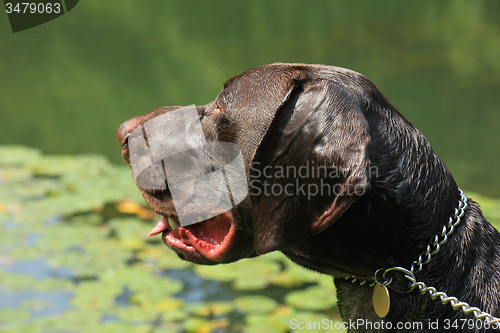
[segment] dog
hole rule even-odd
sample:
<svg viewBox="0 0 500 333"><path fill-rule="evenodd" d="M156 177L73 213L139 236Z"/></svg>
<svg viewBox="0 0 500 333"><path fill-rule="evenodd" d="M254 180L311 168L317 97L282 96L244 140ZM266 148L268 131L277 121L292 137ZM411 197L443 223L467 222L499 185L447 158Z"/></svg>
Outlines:
<svg viewBox="0 0 500 333"><path fill-rule="evenodd" d="M333 66L277 63L251 69L226 81L223 90L213 102L196 108L206 142L226 142L238 145L244 162L249 194L230 209L205 221L181 227L169 187L158 189L138 188L150 207L163 217L151 234L162 233L162 240L184 260L206 265L227 263L279 250L294 262L309 269L332 276L337 289L340 313L350 332L377 332L394 331L417 332L494 332L498 322L475 320L473 314L464 314L465 307L452 308L453 303L423 289L428 286L497 317L500 313L500 235L482 215L477 203L462 197L455 180L421 133L396 110L368 78L354 71ZM163 107L124 122L117 132L124 160L131 166L129 140L132 132L150 120L178 109L180 107ZM388 313L378 314L374 289L377 284L390 296L382 296L382 301L390 301ZM461 203L462 213L456 216Z"/></svg>

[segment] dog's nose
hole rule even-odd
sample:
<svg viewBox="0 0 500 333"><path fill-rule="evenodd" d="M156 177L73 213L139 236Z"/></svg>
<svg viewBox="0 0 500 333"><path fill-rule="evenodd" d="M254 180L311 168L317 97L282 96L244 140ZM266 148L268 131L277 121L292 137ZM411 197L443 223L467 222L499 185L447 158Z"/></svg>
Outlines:
<svg viewBox="0 0 500 333"><path fill-rule="evenodd" d="M166 107L162 107L145 114L137 116L121 124L117 130L116 134L118 141L122 147L122 156L125 161L130 165L130 160L128 142L129 137L132 132L138 127L152 119L169 111L175 110L180 108L180 106L170 106Z"/></svg>
<svg viewBox="0 0 500 333"><path fill-rule="evenodd" d="M123 147L127 140L129 135L128 126L129 128L129 121L124 121L119 127L116 133L117 138L120 145Z"/></svg>
<svg viewBox="0 0 500 333"><path fill-rule="evenodd" d="M118 141L122 147L122 157L126 163L130 164L130 159L128 145L128 139L130 134L139 124L139 122L134 118L126 121L120 125L116 133L116 134Z"/></svg>
<svg viewBox="0 0 500 333"><path fill-rule="evenodd" d="M127 140L130 134L131 133L140 125L142 121L139 117L136 117L126 121L120 125L116 133L117 138L119 142L122 147L127 143Z"/></svg>

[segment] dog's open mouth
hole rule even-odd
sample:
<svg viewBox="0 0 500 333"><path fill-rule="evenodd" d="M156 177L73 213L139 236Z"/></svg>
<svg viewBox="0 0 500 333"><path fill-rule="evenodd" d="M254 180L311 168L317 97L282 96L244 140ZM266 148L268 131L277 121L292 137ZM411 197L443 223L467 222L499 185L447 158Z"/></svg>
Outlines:
<svg viewBox="0 0 500 333"><path fill-rule="evenodd" d="M197 253L212 261L221 261L228 252L235 234L232 216L229 212L225 212L216 216L198 223L192 224L185 227L181 227L176 217L163 217L159 223L155 226L148 236L153 236L162 233L162 238L169 247L194 255Z"/></svg>

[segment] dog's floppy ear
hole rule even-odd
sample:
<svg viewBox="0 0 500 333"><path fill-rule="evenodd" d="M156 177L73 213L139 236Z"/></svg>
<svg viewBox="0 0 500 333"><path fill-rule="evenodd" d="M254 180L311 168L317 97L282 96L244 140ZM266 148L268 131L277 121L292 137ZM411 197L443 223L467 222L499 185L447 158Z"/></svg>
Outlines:
<svg viewBox="0 0 500 333"><path fill-rule="evenodd" d="M267 132L258 148L250 168L250 195L253 209L255 249L260 254L282 249L310 236L320 233L337 220L353 201L368 190L369 184L367 146L369 142L368 124L356 101L351 95L338 85L326 80L316 80L298 84L278 110Z"/></svg>

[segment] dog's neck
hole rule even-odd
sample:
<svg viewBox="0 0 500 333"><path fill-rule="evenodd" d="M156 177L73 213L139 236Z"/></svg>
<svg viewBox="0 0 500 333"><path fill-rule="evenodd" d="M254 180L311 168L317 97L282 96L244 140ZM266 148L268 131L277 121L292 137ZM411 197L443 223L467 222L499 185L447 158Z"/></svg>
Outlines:
<svg viewBox="0 0 500 333"><path fill-rule="evenodd" d="M387 147L387 151L370 151L370 162L380 170L385 170L385 174L375 174L371 180L371 190L352 204L350 208L328 229L308 240L283 251L286 255L299 264L333 276L338 290L339 307L344 321L361 319L372 323L384 321L393 323L414 321L426 323L438 321L443 326L445 319L466 318L461 312L453 310L450 305L443 306L439 300L431 300L428 295L422 295L416 290L407 294L391 293L391 305L389 313L384 319L379 318L374 311L372 301L373 287L356 284L344 279L348 274L371 278L377 269L398 266L409 268L430 242L442 229L456 208L460 195L453 177L434 153L425 138L409 124L407 133L393 133L382 135L371 132L373 147ZM478 206L471 201L461 223L441 250L423 270L415 275L419 280L444 292L496 316L500 315L500 302L494 295L500 293L500 279L498 275L500 259L500 235L482 216ZM308 244L331 244L328 254ZM390 136L412 137L411 142L406 142L399 146L394 146L399 140ZM352 332L380 332L380 329L368 330L359 329ZM429 175L435 175L431 180Z"/></svg>
<svg viewBox="0 0 500 333"><path fill-rule="evenodd" d="M498 262L500 255L497 246L500 240L498 233L480 214L479 207L471 201L471 206L467 211L462 222L440 251L422 271L416 274L417 279L424 283L481 309L497 317L500 313L500 303L497 296L500 289L500 280L497 275L500 266ZM390 322L394 324L408 322L422 322L423 332L431 331L429 324L439 323L440 330L444 330L444 324L463 319L471 319L471 316L466 316L460 311L453 310L450 305L442 305L439 299L433 300L427 295L421 295L417 289L408 294L402 294L391 292L391 306L388 316L382 319L375 314L372 303L372 287L353 283L342 278L336 278L335 283L337 287L340 310L344 321L355 321L359 319L370 323ZM360 332L379 332L380 330L364 330L358 327ZM421 331L409 329L408 332ZM460 332L467 332L466 328Z"/></svg>
<svg viewBox="0 0 500 333"><path fill-rule="evenodd" d="M418 290L405 294L390 292L391 304L389 314L383 320L376 315L372 302L373 287L362 285L343 279L350 271L360 276L372 277L377 269L398 266L410 268L411 264L425 248L424 244L416 249L412 237L420 238L414 234L404 237L402 233L395 234L382 227L384 218L380 215L380 220L364 220L366 229L361 226L361 221L341 219L338 227L348 228L350 224L354 232L341 235L332 232L329 236L331 248L327 257L324 253L317 253L312 249L297 245L292 252L283 251L294 261L302 265L334 276L338 294L339 306L343 320L347 322L362 320L366 323L390 322L394 325L399 322L421 322L423 326L438 322L442 328L446 320L470 318L452 309L450 305L442 305L439 300L431 300L428 295L421 295ZM496 296L500 291L500 280L497 274L500 269L500 252L498 248L500 237L497 231L483 218L477 205L471 200L461 222L441 249L421 271L415 274L418 280L426 284L490 313L496 317L500 316L500 302ZM360 327L352 332L380 332L380 329L366 330ZM435 234L427 232L424 237L427 244ZM365 204L357 207L360 211L368 205L375 205L368 199ZM440 220L440 229L448 222L448 217ZM408 281L403 278L398 286L408 286ZM319 240L311 243L324 243L324 240ZM371 228L365 224L374 224ZM315 237L326 237L326 235L319 235Z"/></svg>

